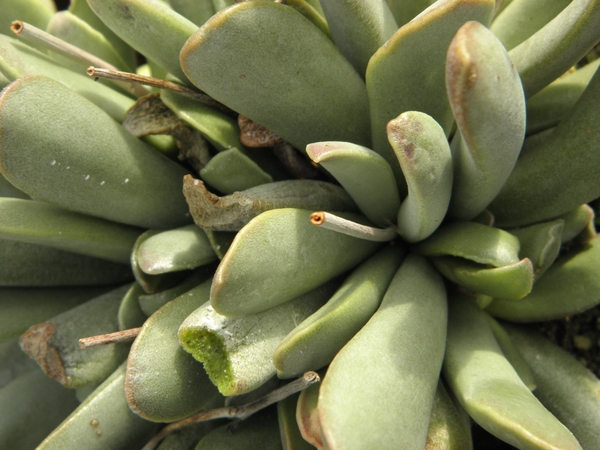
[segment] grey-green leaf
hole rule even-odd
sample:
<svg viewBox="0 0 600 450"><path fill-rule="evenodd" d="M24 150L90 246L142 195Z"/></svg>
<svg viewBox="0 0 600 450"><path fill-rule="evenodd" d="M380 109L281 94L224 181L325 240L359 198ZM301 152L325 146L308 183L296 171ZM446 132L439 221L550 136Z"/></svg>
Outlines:
<svg viewBox="0 0 600 450"><path fill-rule="evenodd" d="M331 140L347 141L366 146L370 145L367 96L364 82L330 40L309 21L294 9L280 4L260 1L237 4L213 16L184 46L181 53L181 63L184 71L197 87L236 111L266 127L302 151L311 142Z"/></svg>
<svg viewBox="0 0 600 450"><path fill-rule="evenodd" d="M185 225L191 221L181 189L182 180L186 170L135 138L92 103L59 83L44 77L26 77L14 82L2 91L0 98L0 125L2 132L0 139L0 170L9 181L36 199L45 201L67 209L122 223L149 228L165 228ZM65 130L77 128L78 133L65 133ZM31 123L37 124L33 129Z"/></svg>

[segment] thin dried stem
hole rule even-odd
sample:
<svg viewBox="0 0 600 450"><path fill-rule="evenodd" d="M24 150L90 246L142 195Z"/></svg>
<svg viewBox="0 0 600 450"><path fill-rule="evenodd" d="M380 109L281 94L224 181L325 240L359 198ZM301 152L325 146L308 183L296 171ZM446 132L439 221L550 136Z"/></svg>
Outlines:
<svg viewBox="0 0 600 450"><path fill-rule="evenodd" d="M397 237L397 231L392 227L383 229L371 227L354 222L324 211L311 213L310 221L313 225L362 239L373 241L382 242L390 241Z"/></svg>
<svg viewBox="0 0 600 450"><path fill-rule="evenodd" d="M182 85L157 78L119 71L115 69L104 69L91 66L87 70L88 75L95 78L104 78L114 80L125 81L142 85L156 87L160 89L166 89L193 99L219 110L229 115L235 116L238 114L233 111L204 93L190 89Z"/></svg>
<svg viewBox="0 0 600 450"><path fill-rule="evenodd" d="M82 349L98 346L111 344L116 343L125 342L129 342L135 339L139 333L142 327L138 328L134 328L117 332L83 338L79 339L79 344Z"/></svg>
<svg viewBox="0 0 600 450"><path fill-rule="evenodd" d="M117 70L114 66L98 57L60 39L30 24L20 21L14 21L11 25L11 31L20 38L59 54L76 62L85 67L91 65L103 67L108 69ZM116 81L115 83L137 96L143 96L149 93L147 90L137 84L125 83Z"/></svg>
<svg viewBox="0 0 600 450"><path fill-rule="evenodd" d="M305 373L302 377L279 388L272 391L259 399L244 405L236 407L224 407L198 413L187 418L170 424L166 426L158 433L144 446L142 450L151 450L155 449L162 439L172 432L200 422L217 419L236 419L243 420L262 409L270 405L278 402L293 394L303 390L311 385L320 381L319 375L315 372L310 371Z"/></svg>

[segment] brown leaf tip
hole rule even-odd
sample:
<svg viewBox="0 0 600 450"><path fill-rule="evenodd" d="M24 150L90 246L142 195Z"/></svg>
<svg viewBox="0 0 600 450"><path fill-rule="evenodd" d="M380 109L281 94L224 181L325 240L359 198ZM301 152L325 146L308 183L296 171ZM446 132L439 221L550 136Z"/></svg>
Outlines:
<svg viewBox="0 0 600 450"><path fill-rule="evenodd" d="M49 342L56 329L56 324L48 322L32 326L19 338L19 345L24 352L38 363L46 375L57 380L63 385L67 385L67 379L62 359L58 350Z"/></svg>

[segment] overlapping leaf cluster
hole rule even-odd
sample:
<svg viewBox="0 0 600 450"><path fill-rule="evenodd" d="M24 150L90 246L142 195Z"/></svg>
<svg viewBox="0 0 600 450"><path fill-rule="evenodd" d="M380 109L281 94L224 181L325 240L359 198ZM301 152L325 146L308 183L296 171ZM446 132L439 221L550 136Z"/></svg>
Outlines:
<svg viewBox="0 0 600 450"><path fill-rule="evenodd" d="M470 420L518 449L597 449L600 414L599 381L577 361L540 336L508 322L535 322L573 315L600 302L600 244L590 203L600 197L600 75L597 62L573 68L600 40L600 1L388 0L322 0L250 1L232 5L226 0L73 0L68 11L56 13L46 0L8 0L0 6L0 170L3 176L0 203L0 310L0 447L10 448L87 448L139 448L165 423L178 421L202 410L247 403L274 389L281 380L319 369L322 382L237 425L204 422L170 435L159 448L326 448L330 449L471 448ZM126 72L146 72L196 91L187 96L167 90L145 93L85 76L85 66L13 37L8 30L12 19L30 23ZM78 338L138 328L134 342L79 349ZM137 68L136 51L148 60Z"/></svg>

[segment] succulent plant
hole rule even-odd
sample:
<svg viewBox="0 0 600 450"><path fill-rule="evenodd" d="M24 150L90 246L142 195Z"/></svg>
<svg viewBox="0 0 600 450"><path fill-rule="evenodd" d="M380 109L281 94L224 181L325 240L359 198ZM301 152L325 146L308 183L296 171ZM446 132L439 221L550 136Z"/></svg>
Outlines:
<svg viewBox="0 0 600 450"><path fill-rule="evenodd" d="M600 60L594 48L600 40L599 0L411 0L293 0L232 2L227 0L72 0L68 11L57 12L48 0L4 0L0 6L0 236L2 296L0 300L0 448L121 449L141 448L182 449L464 449L473 448L472 422L506 443L521 449L599 449L600 381L577 360L523 323L570 317L600 304L600 240L595 233L594 203L600 196ZM155 83L152 91L133 82Z"/></svg>

